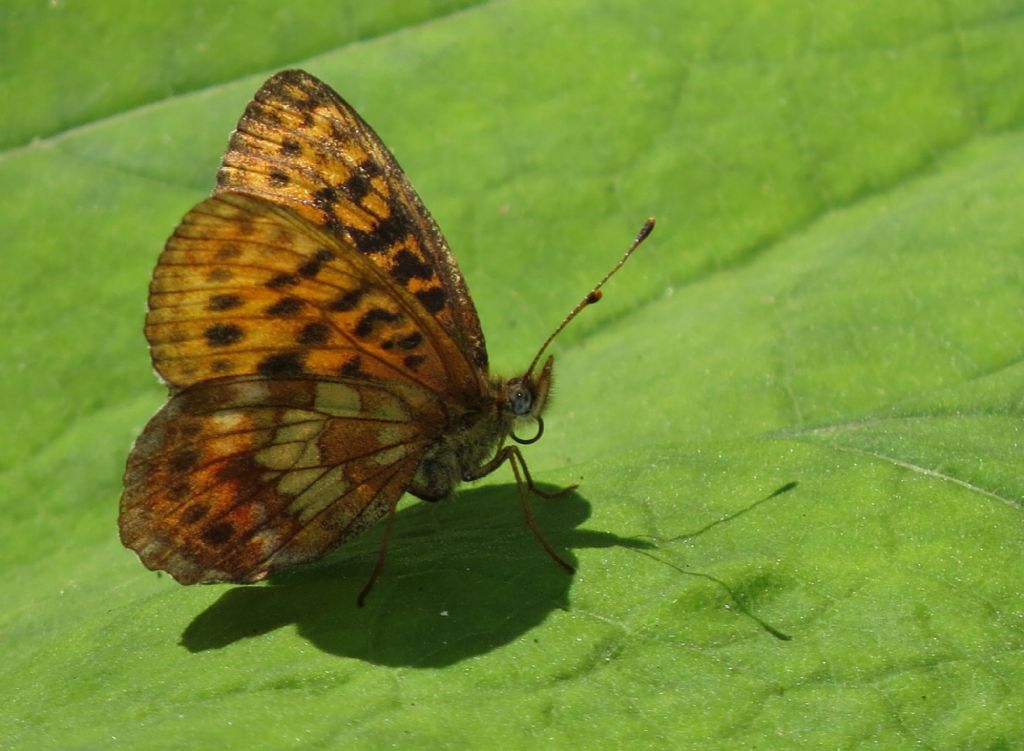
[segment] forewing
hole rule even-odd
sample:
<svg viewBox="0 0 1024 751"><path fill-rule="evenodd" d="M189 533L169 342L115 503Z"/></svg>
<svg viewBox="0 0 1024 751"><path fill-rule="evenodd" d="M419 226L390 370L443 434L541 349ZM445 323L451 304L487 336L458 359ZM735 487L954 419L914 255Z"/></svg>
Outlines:
<svg viewBox="0 0 1024 751"><path fill-rule="evenodd" d="M192 208L169 239L154 272L145 329L155 368L175 391L212 378L253 375L275 378L300 376L341 377L377 377L411 381L453 399L479 389L479 375L457 345L415 298L395 284L380 268L294 212L255 196L221 193Z"/></svg>
<svg viewBox="0 0 1024 751"><path fill-rule="evenodd" d="M166 571L181 583L255 581L284 566L314 560L377 521L397 502L415 472L424 453L443 426L443 417L435 397L418 387L396 382L243 378L200 383L174 396L150 421L129 455L119 521L122 543L136 551L147 568Z"/></svg>
<svg viewBox="0 0 1024 751"><path fill-rule="evenodd" d="M472 363L486 371L487 355L479 320L458 265L447 243L392 154L360 116L326 84L302 70L287 70L273 76L261 87L239 121L218 174L218 190L252 193L290 206L373 261L422 302L452 336Z"/></svg>

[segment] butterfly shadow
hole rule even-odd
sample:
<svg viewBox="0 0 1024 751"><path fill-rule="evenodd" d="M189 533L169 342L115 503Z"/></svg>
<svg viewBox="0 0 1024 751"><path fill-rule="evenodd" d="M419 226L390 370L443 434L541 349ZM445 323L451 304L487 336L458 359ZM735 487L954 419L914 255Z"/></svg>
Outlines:
<svg viewBox="0 0 1024 751"><path fill-rule="evenodd" d="M555 610L568 608L568 592L573 579L549 558L524 523L515 484L461 491L452 502L407 504L397 514L384 571L362 609L355 602L375 562L384 525L344 546L320 563L272 576L267 585L232 588L192 621L182 634L181 645L193 652L217 649L294 624L300 635L325 652L382 665L432 668L449 665L490 651L522 636ZM590 516L591 504L574 491L554 500L533 499L533 509L539 525L557 551L618 546L646 549L652 544L603 532L576 529Z"/></svg>

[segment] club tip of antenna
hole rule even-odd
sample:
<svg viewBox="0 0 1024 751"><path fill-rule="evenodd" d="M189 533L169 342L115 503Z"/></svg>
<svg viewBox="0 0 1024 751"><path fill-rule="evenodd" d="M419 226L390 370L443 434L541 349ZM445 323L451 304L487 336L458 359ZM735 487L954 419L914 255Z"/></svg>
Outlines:
<svg viewBox="0 0 1024 751"><path fill-rule="evenodd" d="M599 302L603 297L603 293L600 289L595 289L589 293L585 301L587 305L593 304Z"/></svg>
<svg viewBox="0 0 1024 751"><path fill-rule="evenodd" d="M648 218L638 234L635 243L638 244L647 238L653 230L656 222L654 216Z"/></svg>

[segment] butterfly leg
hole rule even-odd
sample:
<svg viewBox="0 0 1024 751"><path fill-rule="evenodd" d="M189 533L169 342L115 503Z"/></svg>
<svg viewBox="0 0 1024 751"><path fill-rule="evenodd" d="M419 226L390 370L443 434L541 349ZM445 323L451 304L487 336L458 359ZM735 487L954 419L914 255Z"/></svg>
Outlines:
<svg viewBox="0 0 1024 751"><path fill-rule="evenodd" d="M529 503L527 490L548 498L556 497L574 489L575 485L552 494L540 492L534 484L521 453L517 446L505 446L487 463L466 474L465 480L474 480L489 474L506 461L510 464L515 478L526 523L546 552L560 567L570 574L575 573L575 568L561 557L548 542L536 521Z"/></svg>
<svg viewBox="0 0 1024 751"><path fill-rule="evenodd" d="M357 598L357 605L361 608L364 606L366 598L372 589L383 569L385 558L390 537L394 524L397 506L397 499L389 509L388 516L384 533L379 551L377 560L368 580L359 594Z"/></svg>
<svg viewBox="0 0 1024 751"><path fill-rule="evenodd" d="M552 499L560 497L576 489L579 485L575 484L553 491L546 491L542 490L535 484L524 460L518 448L516 447L508 447L514 450L520 466L526 479L526 484L530 492L543 498Z"/></svg>
<svg viewBox="0 0 1024 751"><path fill-rule="evenodd" d="M555 491L544 491L535 484L518 447L512 446L503 446L490 461L470 472L466 473L463 479L469 481L478 479L491 473L507 460L511 465L521 488L523 484L515 468L515 461L512 457L513 453L526 480L525 484L531 493L546 499L555 499L575 490L579 484L573 484Z"/></svg>

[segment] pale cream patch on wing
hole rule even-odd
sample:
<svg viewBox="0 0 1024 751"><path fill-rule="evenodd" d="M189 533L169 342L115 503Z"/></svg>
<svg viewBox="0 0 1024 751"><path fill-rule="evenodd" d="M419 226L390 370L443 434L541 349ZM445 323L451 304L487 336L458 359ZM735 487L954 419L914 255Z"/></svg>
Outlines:
<svg viewBox="0 0 1024 751"><path fill-rule="evenodd" d="M410 448L406 445L398 445L379 452L371 457L372 462L378 466L382 467L391 466L410 454Z"/></svg>
<svg viewBox="0 0 1024 751"><path fill-rule="evenodd" d="M295 466L307 446L306 442L291 442L289 443L275 443L256 452L253 456L254 461L264 467L274 470L288 470Z"/></svg>
<svg viewBox="0 0 1024 751"><path fill-rule="evenodd" d="M227 385L224 391L224 398L225 406L247 406L264 403L270 397L270 387L266 382L258 380L252 381L243 381Z"/></svg>
<svg viewBox="0 0 1024 751"><path fill-rule="evenodd" d="M263 466L275 470L286 470L296 467L312 467L321 464L320 450L315 440L323 429L324 420L309 420L302 423L295 423L283 426L275 432L272 444L255 453L254 460Z"/></svg>
<svg viewBox="0 0 1024 751"><path fill-rule="evenodd" d="M304 492L324 474L324 470L319 468L296 470L286 472L280 479L277 486L278 492L284 495L293 497L298 496Z"/></svg>
<svg viewBox="0 0 1024 751"><path fill-rule="evenodd" d="M339 417L349 417L358 416L362 408L362 400L357 390L345 384L325 382L317 383L314 407L320 412Z"/></svg>
<svg viewBox="0 0 1024 751"><path fill-rule="evenodd" d="M325 473L292 501L287 508L288 512L296 516L300 522L305 522L317 514L347 492L348 482L345 477L345 466L338 466Z"/></svg>
<svg viewBox="0 0 1024 751"><path fill-rule="evenodd" d="M299 458L295 466L299 468L312 468L321 467L323 464L319 445L315 442L309 442Z"/></svg>
<svg viewBox="0 0 1024 751"><path fill-rule="evenodd" d="M239 431L249 426L247 417L243 412L237 411L224 411L213 413L209 418L214 430L219 433L226 433Z"/></svg>
<svg viewBox="0 0 1024 751"><path fill-rule="evenodd" d="M214 457L223 457L246 453L252 446L251 436L244 432L222 435L204 441L204 452Z"/></svg>
<svg viewBox="0 0 1024 751"><path fill-rule="evenodd" d="M310 420L306 422L287 425L283 426L276 431L274 441L283 443L287 442L306 441L310 441L316 438L320 433L324 425L324 420Z"/></svg>

